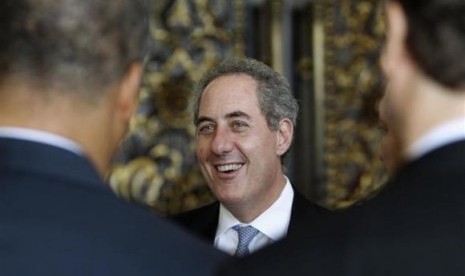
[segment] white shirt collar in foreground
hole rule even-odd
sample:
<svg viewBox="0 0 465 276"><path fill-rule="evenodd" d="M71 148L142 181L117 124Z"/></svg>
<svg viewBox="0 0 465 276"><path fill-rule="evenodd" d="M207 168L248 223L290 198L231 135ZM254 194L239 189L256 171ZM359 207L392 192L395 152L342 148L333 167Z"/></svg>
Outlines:
<svg viewBox="0 0 465 276"><path fill-rule="evenodd" d="M286 237L291 215L292 204L294 196L294 192L289 180L286 176L286 183L284 188L279 197L269 208L253 221L249 224L274 241ZM220 203L220 208L218 225L215 238L221 235L234 225L240 224L245 225L238 220Z"/></svg>
<svg viewBox="0 0 465 276"><path fill-rule="evenodd" d="M75 142L67 138L51 133L43 131L32 129L13 127L0 127L0 138L9 138L29 141L46 144L61 148L72 152L79 155L84 155L84 153L81 146Z"/></svg>
<svg viewBox="0 0 465 276"><path fill-rule="evenodd" d="M413 143L411 147L409 147L408 152L408 158L412 160L420 157L433 150L445 145L461 140L465 140L465 117L461 117L447 122L432 129L425 135Z"/></svg>

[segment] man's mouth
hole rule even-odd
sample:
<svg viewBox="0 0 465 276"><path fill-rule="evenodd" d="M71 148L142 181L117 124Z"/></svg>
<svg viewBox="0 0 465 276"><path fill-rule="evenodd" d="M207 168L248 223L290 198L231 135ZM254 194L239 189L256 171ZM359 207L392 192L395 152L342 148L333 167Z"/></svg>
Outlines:
<svg viewBox="0 0 465 276"><path fill-rule="evenodd" d="M244 164L227 164L223 165L220 165L216 166L217 170L220 172L226 173L236 171L240 169L243 165Z"/></svg>

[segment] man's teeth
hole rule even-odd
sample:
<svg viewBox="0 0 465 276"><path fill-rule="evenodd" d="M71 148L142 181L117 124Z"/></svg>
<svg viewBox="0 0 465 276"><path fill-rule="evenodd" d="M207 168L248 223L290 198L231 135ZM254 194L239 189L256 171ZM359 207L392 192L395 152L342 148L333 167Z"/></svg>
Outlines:
<svg viewBox="0 0 465 276"><path fill-rule="evenodd" d="M217 166L217 169L221 172L232 171L240 169L242 166L242 164L226 164L228 165L223 165Z"/></svg>

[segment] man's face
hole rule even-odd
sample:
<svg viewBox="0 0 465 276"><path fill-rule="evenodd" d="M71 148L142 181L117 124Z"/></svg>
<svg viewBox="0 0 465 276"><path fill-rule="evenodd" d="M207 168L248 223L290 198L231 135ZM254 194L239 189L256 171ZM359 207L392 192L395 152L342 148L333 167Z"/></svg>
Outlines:
<svg viewBox="0 0 465 276"><path fill-rule="evenodd" d="M411 111L412 104L415 100L412 91L416 90L415 84L416 76L414 65L406 47L405 41L407 33L407 23L403 12L399 4L395 2L389 2L386 8L387 20L387 38L385 44L385 49L381 58L381 66L384 74L389 84L386 90L384 98L380 107L384 109L389 114L387 119L390 131L394 131L397 139L401 146L404 144L405 127L409 116L406 115ZM383 109L380 114L383 115Z"/></svg>
<svg viewBox="0 0 465 276"><path fill-rule="evenodd" d="M256 91L258 83L251 77L244 74L234 74L220 77L214 80L205 88L200 102L197 129L197 157L200 163L201 169L208 185L219 201L226 205L273 201L274 192L285 183L282 174L280 158L277 147L279 131L273 131L269 129L265 118L259 108Z"/></svg>
<svg viewBox="0 0 465 276"><path fill-rule="evenodd" d="M402 147L400 138L397 132L398 131L393 123L393 116L392 111L388 105L387 100L385 95L381 101L379 105L379 118L381 127L384 131L384 135L381 142L380 154L385 166L390 174L395 172L402 162ZM389 87L388 85L387 89L386 93L388 93Z"/></svg>

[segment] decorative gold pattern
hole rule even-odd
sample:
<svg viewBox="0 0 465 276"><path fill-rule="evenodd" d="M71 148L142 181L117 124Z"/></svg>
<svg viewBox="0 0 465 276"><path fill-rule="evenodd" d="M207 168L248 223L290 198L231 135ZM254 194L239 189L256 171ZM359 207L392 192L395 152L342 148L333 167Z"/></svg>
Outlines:
<svg viewBox="0 0 465 276"><path fill-rule="evenodd" d="M214 199L205 184L196 163L194 145L195 130L192 121L192 84L207 70L226 56L243 55L244 46L242 37L244 8L244 1L200 0L196 1L180 0L154 0L151 33L154 40L154 51L148 63L143 85L140 95L140 107L130 124L130 133L123 144L110 173L109 178L113 190L122 197L131 200L135 200L152 206L161 213L171 214L200 206Z"/></svg>
<svg viewBox="0 0 465 276"><path fill-rule="evenodd" d="M319 4L324 23L325 37L325 104L324 155L326 195L322 203L331 208L345 208L360 200L370 196L381 188L386 179L383 165L379 158L378 153L379 142L381 135L377 127L376 104L381 94L380 81L379 58L381 44L384 32L382 13L382 1L372 0L359 1L353 0L344 1L326 0Z"/></svg>

